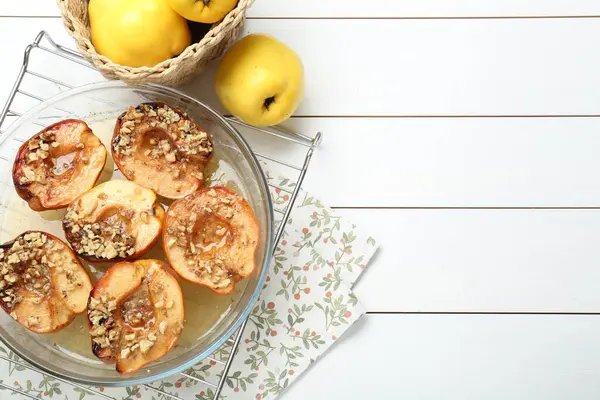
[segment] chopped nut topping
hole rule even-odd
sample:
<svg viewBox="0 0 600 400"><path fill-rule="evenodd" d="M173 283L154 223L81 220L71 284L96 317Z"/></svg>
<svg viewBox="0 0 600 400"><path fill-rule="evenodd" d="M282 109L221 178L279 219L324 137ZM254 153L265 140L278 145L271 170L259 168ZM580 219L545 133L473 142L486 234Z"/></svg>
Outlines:
<svg viewBox="0 0 600 400"><path fill-rule="evenodd" d="M65 228L70 231L71 236L69 240L74 250L80 255L109 260L119 257L124 258L135 253L135 238L125 231L127 228L124 221L105 221L97 222L92 224L90 220L78 214L79 209L77 205L71 205L67 211L64 221Z"/></svg>
<svg viewBox="0 0 600 400"><path fill-rule="evenodd" d="M165 130L172 126L177 130L179 136L170 138L175 141L175 150L168 140L159 140L152 138L149 142L153 148L145 155L155 159L165 157L166 161L171 163L177 161L179 152L190 155L204 154L208 156L212 153L213 149L207 133L199 129L186 118L182 118L180 114L166 104L161 105L157 107L151 104L142 104L136 107L130 107L121 118L121 127L119 133L112 142L113 148L118 154L131 155L137 150L137 144L132 138L137 124L146 123L153 127L158 127Z"/></svg>
<svg viewBox="0 0 600 400"><path fill-rule="evenodd" d="M19 184L26 185L37 183L45 185L47 182L45 178L45 168L44 163L38 163L38 161L43 160L49 157L50 147L55 148L61 145L55 141L55 136L54 131L48 131L41 134L38 138L29 140L27 148L29 152L25 154L25 159L30 167L23 167L22 171L24 175L19 180Z"/></svg>
<svg viewBox="0 0 600 400"><path fill-rule="evenodd" d="M140 350L142 353L143 354L147 353L154 344L153 342L149 340L144 339L140 341L139 346L140 346Z"/></svg>
<svg viewBox="0 0 600 400"><path fill-rule="evenodd" d="M28 290L36 293L42 297L48 294L52 288L49 269L51 266L45 254L53 243L47 241L47 236L37 232L30 232L16 238L10 248L1 249L0 266L0 298L7 308L13 310L22 299L20 296L16 295L18 285L22 285ZM31 300L34 304L40 304L36 301L41 301L39 297L36 297ZM48 244L45 249L46 242Z"/></svg>
<svg viewBox="0 0 600 400"><path fill-rule="evenodd" d="M119 329L114 322L113 312L116 310L116 301L113 299L109 299L104 295L100 299L91 297L88 306L88 318L93 326L90 329L90 334L93 342L102 348L111 347L115 343L119 336Z"/></svg>
<svg viewBox="0 0 600 400"><path fill-rule="evenodd" d="M169 152L171 153L167 153L165 156L166 161L172 163L176 161L176 157L175 152Z"/></svg>
<svg viewBox="0 0 600 400"><path fill-rule="evenodd" d="M162 321L159 325L159 332L162 334L164 334L166 330L167 323L166 321Z"/></svg>
<svg viewBox="0 0 600 400"><path fill-rule="evenodd" d="M120 358L125 359L128 357L131 352L132 351L128 348L122 348L120 354Z"/></svg>

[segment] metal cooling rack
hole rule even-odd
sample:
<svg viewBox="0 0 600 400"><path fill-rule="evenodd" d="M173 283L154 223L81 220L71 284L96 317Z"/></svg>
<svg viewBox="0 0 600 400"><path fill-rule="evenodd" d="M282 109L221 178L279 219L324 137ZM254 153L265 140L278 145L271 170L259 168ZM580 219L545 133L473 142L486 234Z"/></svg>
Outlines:
<svg viewBox="0 0 600 400"><path fill-rule="evenodd" d="M45 100L50 96L32 92L22 88L23 81L26 77L47 83L51 83L61 90L72 88L76 86L50 76L45 72L30 66L30 61L34 52L42 52L65 59L86 68L95 69L77 53L54 42L47 32L41 31L32 43L25 48L22 66L5 105L0 113L0 134L4 132L9 124L6 117L19 117L23 114L12 107L16 99L22 97L37 103ZM234 118L227 118L234 124L285 140L296 146L300 146L303 150L304 160L301 166L262 153L254 152L258 158L287 167L297 173L296 184L293 190L271 184L268 186L288 193L290 197L287 208L282 209L274 208L274 211L281 214L281 221L277 227L274 240L277 245L282 235L287 221L308 168L314 148L321 142L321 133L317 133L314 138L279 127L273 127L266 129L252 127ZM207 357L207 359L222 367L218 383L214 383L185 373L180 373L185 377L205 385L214 391L214 399L218 399L226 381L227 376L247 322L245 319L237 332L233 334L223 346L227 348L229 354L225 360L214 357ZM115 399L93 387L85 386L44 372L22 360L14 360L0 355L0 360L12 363L32 371L51 376L61 382L70 384L90 394L106 399ZM167 398L180 400L184 399L148 384L142 386ZM38 398L17 388L0 382L0 388L34 399ZM0 156L6 162L13 162L4 157ZM21 143L20 139L13 139Z"/></svg>

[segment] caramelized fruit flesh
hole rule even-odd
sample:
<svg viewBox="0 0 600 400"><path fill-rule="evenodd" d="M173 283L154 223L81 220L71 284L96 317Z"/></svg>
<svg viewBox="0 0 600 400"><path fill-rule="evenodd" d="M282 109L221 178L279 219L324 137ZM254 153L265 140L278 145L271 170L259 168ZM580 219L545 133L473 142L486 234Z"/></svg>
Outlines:
<svg viewBox="0 0 600 400"><path fill-rule="evenodd" d="M248 277L255 269L255 255L259 239L259 225L251 208L245 199L223 186L204 189L175 202L168 208L163 234L163 246L170 264L181 277L189 281L206 286L218 294L229 294L239 280Z"/></svg>
<svg viewBox="0 0 600 400"><path fill-rule="evenodd" d="M33 210L38 211L63 208L67 206L77 197L94 186L104 168L106 161L107 151L101 142L93 133L85 122L78 120L64 120L46 128L24 143L18 151L13 167L13 180L18 195L25 200Z"/></svg>
<svg viewBox="0 0 600 400"><path fill-rule="evenodd" d="M116 164L120 170L128 179L153 190L159 195L171 199L179 199L197 190L204 180L204 168L213 155L213 146L208 134L184 113L163 103L145 103L129 109L118 118L112 140L112 153Z"/></svg>
<svg viewBox="0 0 600 400"><path fill-rule="evenodd" d="M183 295L177 279L166 264L157 260L141 260L133 262L123 262L113 265L95 285L88 306L88 316L92 341L92 349L95 355L105 362L116 363L116 369L121 373L131 373L160 358L170 350L181 334L184 320Z"/></svg>
<svg viewBox="0 0 600 400"><path fill-rule="evenodd" d="M59 330L70 323L75 315L84 311L92 286L89 275L70 248L59 239L47 233L36 231L27 231L12 241L0 246L0 306L23 326L36 333L47 333Z"/></svg>
<svg viewBox="0 0 600 400"><path fill-rule="evenodd" d="M138 258L146 252L159 238L165 214L153 191L126 180L113 180L97 186L87 192L69 206L63 222L63 227L68 241L76 252L82 257L90 261L102 261L132 259Z"/></svg>

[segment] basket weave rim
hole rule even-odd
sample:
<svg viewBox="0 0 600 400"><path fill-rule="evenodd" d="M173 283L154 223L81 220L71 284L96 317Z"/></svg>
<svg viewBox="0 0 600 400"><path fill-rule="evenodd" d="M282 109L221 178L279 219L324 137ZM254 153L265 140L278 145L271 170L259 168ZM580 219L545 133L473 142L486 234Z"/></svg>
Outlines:
<svg viewBox="0 0 600 400"><path fill-rule="evenodd" d="M196 53L208 51L221 42L228 33L244 20L246 11L254 2L254 0L239 0L236 6L220 21L212 25L210 29L199 42L190 44L178 55L165 60L151 67L146 66L136 67L125 66L114 62L105 56L98 53L92 43L90 38L83 34L77 29L76 25L85 23L72 14L66 5L67 0L57 0L61 13L64 22L74 22L71 27L67 26L67 30L71 36L75 39L77 46L82 53L91 58L94 64L100 64L101 68L108 68L117 72L140 75L160 75L170 68L175 67L183 61L193 57Z"/></svg>

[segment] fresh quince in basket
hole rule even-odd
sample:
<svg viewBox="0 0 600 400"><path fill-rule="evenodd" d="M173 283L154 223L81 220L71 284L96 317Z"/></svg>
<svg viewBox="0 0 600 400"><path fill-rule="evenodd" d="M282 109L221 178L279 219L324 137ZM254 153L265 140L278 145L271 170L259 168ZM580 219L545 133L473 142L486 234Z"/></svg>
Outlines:
<svg viewBox="0 0 600 400"><path fill-rule="evenodd" d="M203 23L215 23L223 19L236 5L238 0L167 0L173 9L185 18L192 21Z"/></svg>
<svg viewBox="0 0 600 400"><path fill-rule="evenodd" d="M191 35L186 20L170 7L167 0L129 0L125 1L105 0L90 0L88 9L92 42L98 52L116 63L130 67L153 66L182 52L191 42Z"/></svg>

